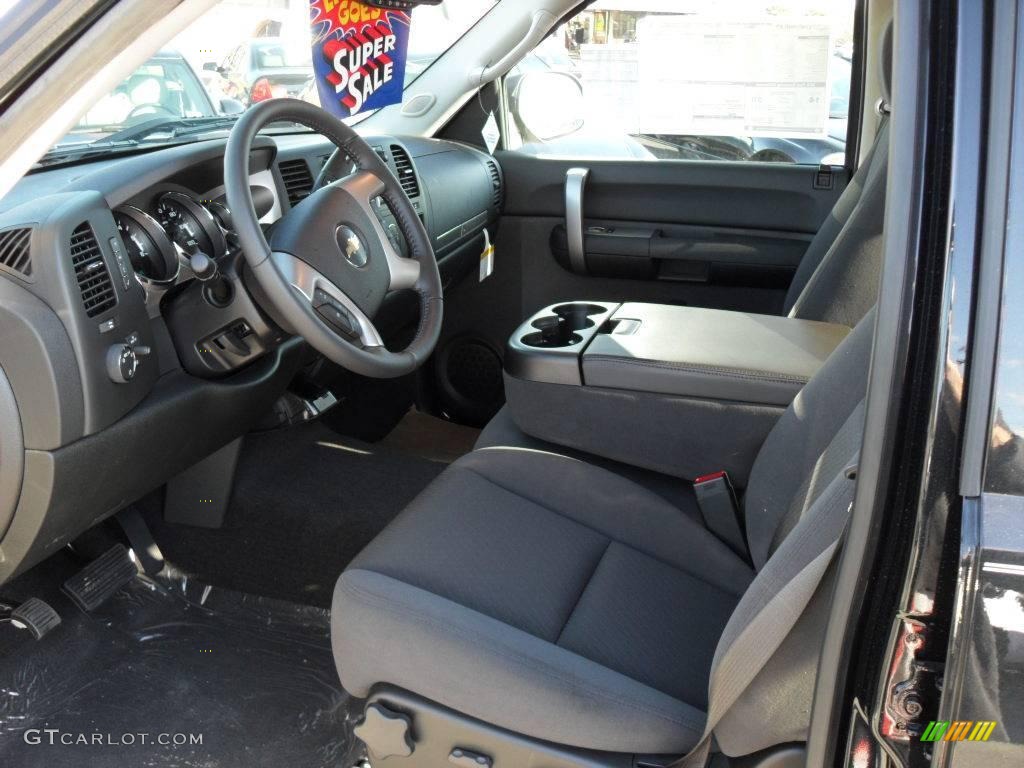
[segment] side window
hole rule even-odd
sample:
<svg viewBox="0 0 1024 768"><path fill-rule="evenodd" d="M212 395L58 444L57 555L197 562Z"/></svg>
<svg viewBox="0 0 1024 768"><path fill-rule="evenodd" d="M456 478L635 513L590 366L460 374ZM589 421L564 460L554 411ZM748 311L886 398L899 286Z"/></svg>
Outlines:
<svg viewBox="0 0 1024 768"><path fill-rule="evenodd" d="M508 148L530 154L554 157L782 162L843 165L849 112L854 0L743 3L744 14L715 10L719 4L681 4L688 12L671 12L674 4L658 0L598 0L563 25L506 75Z"/></svg>

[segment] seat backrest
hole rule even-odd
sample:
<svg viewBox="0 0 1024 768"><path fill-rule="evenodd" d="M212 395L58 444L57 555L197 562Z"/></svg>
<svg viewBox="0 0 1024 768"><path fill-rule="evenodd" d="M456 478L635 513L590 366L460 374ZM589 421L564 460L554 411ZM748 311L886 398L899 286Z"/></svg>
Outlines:
<svg viewBox="0 0 1024 768"><path fill-rule="evenodd" d="M849 418L865 397L875 314L872 309L835 350L825 364L800 392L773 428L754 462L744 500L744 513L749 550L756 569L760 571L834 476L844 468L851 452L859 445L861 425Z"/></svg>
<svg viewBox="0 0 1024 768"><path fill-rule="evenodd" d="M707 729L697 749L677 763L681 766L703 764L713 736L722 752L737 757L775 745L805 740L835 570L831 559L847 521L854 488L847 471L859 454L863 434L864 406L873 339L878 280L882 261L882 225L885 203L888 133L885 117L874 146L809 250L791 288L787 312L792 317L830 321L856 326L789 406L770 433L753 464L744 501L747 542L757 576L746 591L719 639L712 666ZM882 72L888 73L891 65L891 22L883 36ZM888 112L888 74L883 85L883 115Z"/></svg>
<svg viewBox="0 0 1024 768"><path fill-rule="evenodd" d="M892 27L890 22L883 35L879 68L882 75L882 121L871 149L807 249L788 291L784 311L789 317L855 325L875 303L882 260L882 230L888 161L888 108L891 75Z"/></svg>
<svg viewBox="0 0 1024 768"><path fill-rule="evenodd" d="M853 488L845 472L859 453L864 421L864 402L873 337L875 312L871 309L792 403L771 432L755 461L744 502L748 543L758 573L738 605L717 645L712 679L735 677L734 671L718 667L742 632L783 591L807 563L816 559L829 544L833 545L844 528ZM768 650L770 657L715 724L714 735L725 754L744 755L776 744L804 740L809 721L810 708L834 573L829 566L796 621L778 645ZM837 508L837 487L845 481L850 497Z"/></svg>

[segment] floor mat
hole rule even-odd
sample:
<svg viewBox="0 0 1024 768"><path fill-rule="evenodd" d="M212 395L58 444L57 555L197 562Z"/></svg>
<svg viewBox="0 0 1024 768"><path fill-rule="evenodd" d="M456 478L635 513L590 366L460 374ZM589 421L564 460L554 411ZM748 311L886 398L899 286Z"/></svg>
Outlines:
<svg viewBox="0 0 1024 768"><path fill-rule="evenodd" d="M387 436L377 444L381 447L434 461L450 463L472 450L480 434L481 430L461 425L411 409Z"/></svg>
<svg viewBox="0 0 1024 768"><path fill-rule="evenodd" d="M139 576L90 615L51 597L64 621L38 643L9 625L0 626L0 764L23 767L44 766L48 768L130 765L224 768L276 765L349 768L356 757L345 739L349 699L338 682L330 646L328 614L324 610L208 587L166 570L157 580Z"/></svg>
<svg viewBox="0 0 1024 768"><path fill-rule="evenodd" d="M139 504L167 560L206 583L328 608L336 580L349 561L445 468L446 464L421 458L378 444L369 444L342 436L315 422L293 428L248 436L245 440L228 514L223 529L207 529L168 524L162 520L161 496L153 495Z"/></svg>

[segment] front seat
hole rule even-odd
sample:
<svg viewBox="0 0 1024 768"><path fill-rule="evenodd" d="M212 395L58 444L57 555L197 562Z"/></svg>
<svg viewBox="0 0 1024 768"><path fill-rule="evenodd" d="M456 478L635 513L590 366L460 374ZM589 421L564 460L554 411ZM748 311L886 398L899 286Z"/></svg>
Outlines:
<svg viewBox="0 0 1024 768"><path fill-rule="evenodd" d="M775 611L773 600L799 580L798 565L821 560L823 537L834 542L845 523L848 499L837 517L834 489L859 449L874 312L870 313L840 346L782 416L757 456L744 500L749 563L660 496L601 467L544 451L502 448L479 449L455 462L349 565L336 584L332 616L333 649L342 685L354 697L365 698L380 686L392 687L445 707L459 717L497 727L512 743L520 739L622 755L684 753L701 743L711 695L729 685L727 662L746 626ZM799 620L725 713L715 714L714 737L722 753L742 756L779 744L804 740L826 609L827 579L801 609Z"/></svg>
<svg viewBox="0 0 1024 768"><path fill-rule="evenodd" d="M877 106L881 119L873 144L834 207L809 245L788 289L783 308L787 317L855 326L875 304L882 262L882 243L887 174L892 50L892 25L890 21L881 36L879 64L881 100ZM645 462L639 458L631 464L591 454L567 440L555 445L522 432L506 405L494 416L480 435L476 447L517 447L551 451L582 460L609 470L641 485L662 497L685 513L700 518L690 485L679 482L683 474L666 474L662 462Z"/></svg>

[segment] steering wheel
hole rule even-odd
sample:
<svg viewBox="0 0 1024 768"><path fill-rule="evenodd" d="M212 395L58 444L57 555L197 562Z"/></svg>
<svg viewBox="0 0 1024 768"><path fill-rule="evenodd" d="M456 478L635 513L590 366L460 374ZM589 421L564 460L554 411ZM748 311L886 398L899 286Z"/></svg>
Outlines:
<svg viewBox="0 0 1024 768"><path fill-rule="evenodd" d="M246 260L269 311L287 331L296 333L329 359L347 369L369 377L394 378L414 371L430 356L438 340L443 315L442 282L429 237L402 186L385 163L353 129L312 103L283 98L258 103L241 116L232 128L225 154L225 188L234 228ZM250 149L255 136L269 122L292 120L328 137L359 169L345 178L323 185L281 218L272 229L269 244L259 223L250 188ZM399 353L387 350L373 321L388 291L412 289L419 295L420 309L417 332L408 347ZM409 247L412 258L404 257L395 249L373 211L378 196L387 202Z"/></svg>
<svg viewBox="0 0 1024 768"><path fill-rule="evenodd" d="M178 117L172 110L157 102L139 104L133 107L126 117L125 122L130 121L137 117L147 114L158 115L162 113L170 117Z"/></svg>

